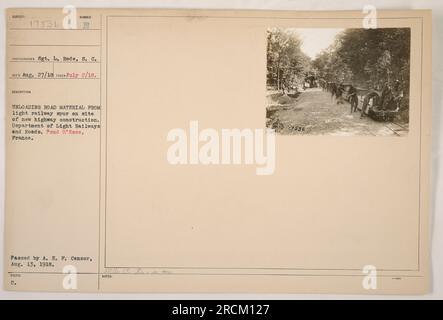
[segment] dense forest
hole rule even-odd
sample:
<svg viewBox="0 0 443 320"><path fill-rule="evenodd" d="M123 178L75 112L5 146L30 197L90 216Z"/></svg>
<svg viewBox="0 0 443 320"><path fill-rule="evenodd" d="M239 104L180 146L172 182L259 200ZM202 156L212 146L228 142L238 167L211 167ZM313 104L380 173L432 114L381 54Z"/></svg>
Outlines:
<svg viewBox="0 0 443 320"><path fill-rule="evenodd" d="M358 87L364 87L370 89L379 89L387 82L398 80L402 83L403 88L406 94L409 88L410 34L410 28L353 29L347 29L338 34L333 45L321 52L313 61L301 51L301 41L298 36L295 29L285 29L273 28L268 30L267 55L267 85L276 89L288 87L298 87L308 75L338 83L350 83Z"/></svg>
<svg viewBox="0 0 443 320"><path fill-rule="evenodd" d="M312 68L311 63L311 59L301 51L301 41L293 29L283 30L276 28L268 29L267 40L267 85L279 90L285 88L300 86L304 79L306 74L310 73Z"/></svg>
<svg viewBox="0 0 443 320"><path fill-rule="evenodd" d="M343 82L351 83L356 86L379 89L387 82L389 83L396 80L400 81L404 90L408 92L409 84L410 38L410 28L384 28L382 29L348 29L339 34L336 38L334 43L320 54L316 58L312 63L313 68L318 71L318 76L328 81Z"/></svg>

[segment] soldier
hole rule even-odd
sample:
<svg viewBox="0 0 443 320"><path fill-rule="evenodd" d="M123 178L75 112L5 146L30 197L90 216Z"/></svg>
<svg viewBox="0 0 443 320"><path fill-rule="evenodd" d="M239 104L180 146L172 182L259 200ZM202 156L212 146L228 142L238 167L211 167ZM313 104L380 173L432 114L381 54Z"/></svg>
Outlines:
<svg viewBox="0 0 443 320"><path fill-rule="evenodd" d="M339 104L343 104L343 94L345 89L343 84L341 84L337 87L336 92L336 103Z"/></svg>
<svg viewBox="0 0 443 320"><path fill-rule="evenodd" d="M395 108L399 107L401 99L402 99L404 95L401 83L399 80L396 80L394 84L392 92L395 106Z"/></svg>
<svg viewBox="0 0 443 320"><path fill-rule="evenodd" d="M337 90L338 88L336 84L337 83L331 82L329 86L329 89L331 93L331 99L333 100L337 93Z"/></svg>
<svg viewBox="0 0 443 320"><path fill-rule="evenodd" d="M391 88L388 82L386 82L383 87L380 99L380 102L379 106L381 110L386 110L391 102L392 102L393 97Z"/></svg>
<svg viewBox="0 0 443 320"><path fill-rule="evenodd" d="M401 87L401 84L399 80L395 80L394 84L392 86L387 83L385 85L383 89L381 97L380 106L382 110L395 110L399 107L399 103L401 99L403 96L403 91Z"/></svg>
<svg viewBox="0 0 443 320"><path fill-rule="evenodd" d="M358 101L357 93L357 89L353 86L351 85L348 91L348 99L351 105L351 113L357 111Z"/></svg>

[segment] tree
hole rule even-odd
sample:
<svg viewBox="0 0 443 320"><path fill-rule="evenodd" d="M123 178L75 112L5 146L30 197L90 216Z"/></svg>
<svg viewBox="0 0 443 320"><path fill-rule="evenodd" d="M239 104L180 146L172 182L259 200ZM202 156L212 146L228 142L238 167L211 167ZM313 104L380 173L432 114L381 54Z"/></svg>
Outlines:
<svg viewBox="0 0 443 320"><path fill-rule="evenodd" d="M333 45L323 52L313 61L313 65L326 80L339 82L342 81L351 82L357 85L379 87L383 85L383 83L398 80L402 82L405 89L408 90L409 86L410 37L410 28L381 28L379 29L347 29L338 35Z"/></svg>
<svg viewBox="0 0 443 320"><path fill-rule="evenodd" d="M293 29L289 29L283 30L279 28L272 28L267 30L267 84L279 90L284 86L289 87L297 84L301 82L305 75L311 68L311 60L301 51L301 41Z"/></svg>

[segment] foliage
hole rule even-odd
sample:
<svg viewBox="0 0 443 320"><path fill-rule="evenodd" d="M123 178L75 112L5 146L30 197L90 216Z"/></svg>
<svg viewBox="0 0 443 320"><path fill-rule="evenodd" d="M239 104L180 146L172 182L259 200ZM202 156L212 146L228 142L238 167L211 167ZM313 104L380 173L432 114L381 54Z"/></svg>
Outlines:
<svg viewBox="0 0 443 320"><path fill-rule="evenodd" d="M391 82L399 79L405 92L409 91L410 32L410 28L381 28L379 29L347 29L338 35L335 42L327 49L318 55L313 62L313 67L318 71L319 75L329 81L340 82L349 82L359 86L376 88L380 88L387 82Z"/></svg>
<svg viewBox="0 0 443 320"><path fill-rule="evenodd" d="M267 30L267 84L276 88L277 89L293 87L299 85L302 81L311 68L311 62L309 57L301 51L301 41L293 29L288 29L284 30L277 28L272 28Z"/></svg>

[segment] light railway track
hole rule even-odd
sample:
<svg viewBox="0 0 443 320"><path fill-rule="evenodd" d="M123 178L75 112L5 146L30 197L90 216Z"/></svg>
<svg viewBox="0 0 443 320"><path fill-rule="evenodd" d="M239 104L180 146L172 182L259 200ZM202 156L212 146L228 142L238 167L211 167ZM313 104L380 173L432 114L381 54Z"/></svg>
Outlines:
<svg viewBox="0 0 443 320"><path fill-rule="evenodd" d="M408 130L408 129L406 126L398 124L399 123L393 122L387 122L386 125L387 128L392 131L397 135L399 136L403 136L407 134Z"/></svg>

